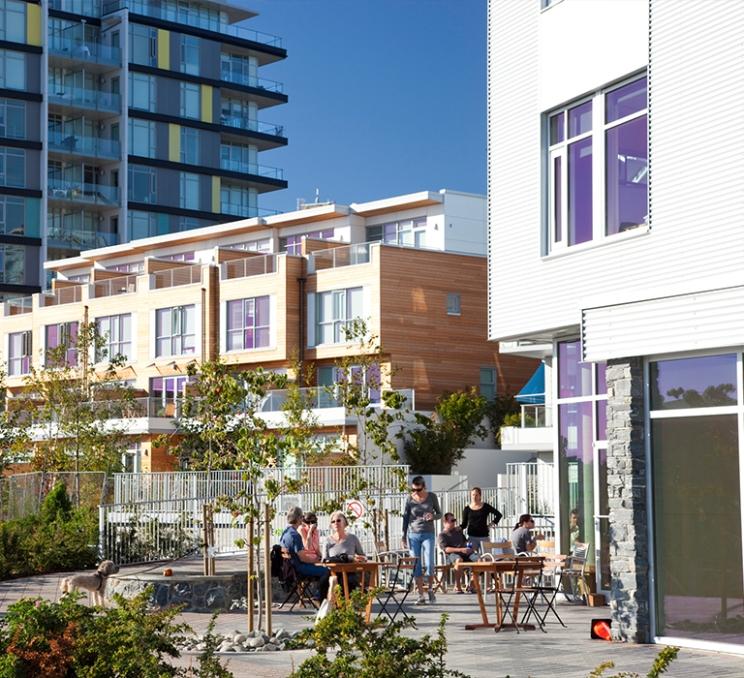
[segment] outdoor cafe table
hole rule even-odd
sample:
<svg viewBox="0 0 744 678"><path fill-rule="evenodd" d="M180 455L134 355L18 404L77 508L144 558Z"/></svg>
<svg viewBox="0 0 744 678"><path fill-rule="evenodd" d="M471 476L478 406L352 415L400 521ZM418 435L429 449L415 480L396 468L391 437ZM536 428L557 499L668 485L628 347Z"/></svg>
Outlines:
<svg viewBox="0 0 744 678"><path fill-rule="evenodd" d="M482 623L472 624L467 624L464 629L469 630L481 628L494 628L498 630L505 628L513 628L517 625L513 623L507 624L503 623L502 601L499 593L495 592L497 623L493 624L489 621L482 591L479 574L484 573L493 575L497 583L497 589L500 588L501 576L506 573L514 572L516 560L512 558L504 558L492 561L482 561L472 562L459 560L454 566L456 570L470 569L473 574L472 580L476 593L482 619ZM514 599L513 620L518 619L520 596L518 592ZM527 624L519 624L520 627L527 629L534 629L535 625ZM521 586L522 573L520 572L516 583L517 587Z"/></svg>
<svg viewBox="0 0 744 678"><path fill-rule="evenodd" d="M341 576L342 585L344 596L347 602L350 600L351 590L349 583L349 573L359 574L359 585L362 592L366 589L371 589L377 587L379 569L384 563L368 560L361 562L335 563L320 563L324 566L329 568L332 574ZM372 598L367 602L365 620L368 624L371 618L372 604Z"/></svg>

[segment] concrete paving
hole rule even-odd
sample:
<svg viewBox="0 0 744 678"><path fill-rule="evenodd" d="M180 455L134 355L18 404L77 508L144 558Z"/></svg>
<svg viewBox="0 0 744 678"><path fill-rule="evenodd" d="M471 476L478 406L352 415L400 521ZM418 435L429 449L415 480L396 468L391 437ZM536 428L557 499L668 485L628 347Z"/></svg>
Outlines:
<svg viewBox="0 0 744 678"><path fill-rule="evenodd" d="M616 664L615 670L606 672L608 676L621 671L634 671L645 676L658 650L659 646L616 643L589 640L589 629L591 617L608 616L607 608L590 609L561 603L558 609L567 626L566 630L556 623L549 624L546 634L538 630L519 633L509 630L496 633L488 629L465 631L464 624L479 621L479 613L475 595L438 594L436 605L419 607L411 605L409 612L415 616L418 628L411 634L435 633L441 613L448 613L448 666L477 678L554 678L577 678L586 676L600 663L611 660ZM667 675L673 678L698 678L705 676L744 678L744 656L683 649ZM311 652L304 650L241 655L222 655L237 678L276 678L288 676ZM39 596L53 600L58 598L57 588L62 575L47 575L0 583L0 613L14 601L26 596ZM297 630L309 624L309 611L296 608L293 612L273 611L273 627ZM226 633L246 630L245 612L223 613L218 619L217 632ZM207 614L185 613L179 617L199 632L205 631L209 618ZM237 568L243 563L242 559L218 560L218 571ZM176 664L186 666L195 661L193 656L184 655ZM176 567L199 570L200 562L190 562ZM137 573L145 567L121 568L125 572Z"/></svg>

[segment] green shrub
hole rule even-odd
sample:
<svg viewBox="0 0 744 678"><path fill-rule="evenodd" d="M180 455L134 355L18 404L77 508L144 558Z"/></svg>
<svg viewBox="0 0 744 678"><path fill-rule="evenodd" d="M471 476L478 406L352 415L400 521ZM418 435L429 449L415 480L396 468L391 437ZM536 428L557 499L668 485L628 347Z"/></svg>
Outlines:
<svg viewBox="0 0 744 678"><path fill-rule="evenodd" d="M9 607L6 618L0 624L0 678L168 678L178 676L193 678L232 678L232 673L225 669L214 655L216 641L213 634L214 618L208 630L208 650L199 659L199 669L177 669L168 662L179 655L178 647L192 631L186 624L176 624L173 619L180 613L180 608L152 611L148 609L152 590L147 590L130 600L114 595L116 607L101 610L82 605L78 601L81 594L66 595L54 603L39 599L24 599Z"/></svg>
<svg viewBox="0 0 744 678"><path fill-rule="evenodd" d="M468 678L465 674L447 669L445 663L447 647L445 633L446 615L442 615L436 637L426 636L413 638L402 635L402 631L415 625L415 620L407 618L402 621L389 623L381 618L374 619L368 625L365 621L365 610L368 598L373 593L363 594L357 591L348 602L339 595L340 605L300 638L300 642L312 642L317 652L302 663L289 678L344 678L351 675L357 678L438 678L455 677Z"/></svg>
<svg viewBox="0 0 744 678"><path fill-rule="evenodd" d="M59 482L46 497L38 514L28 516L24 518L0 523L0 579L7 579L51 572L84 569L94 566L96 562L96 550L94 544L97 538L97 517L93 509L86 507L73 508L67 495L64 485Z"/></svg>

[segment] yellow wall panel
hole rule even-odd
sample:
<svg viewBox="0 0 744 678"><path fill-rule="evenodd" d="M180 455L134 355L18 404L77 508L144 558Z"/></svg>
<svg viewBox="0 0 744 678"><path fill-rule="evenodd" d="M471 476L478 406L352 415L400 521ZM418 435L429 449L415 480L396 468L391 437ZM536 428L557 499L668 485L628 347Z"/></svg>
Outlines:
<svg viewBox="0 0 744 678"><path fill-rule="evenodd" d="M169 160L175 162L180 162L180 125L174 124L169 124Z"/></svg>
<svg viewBox="0 0 744 678"><path fill-rule="evenodd" d="M157 62L159 68L169 70L170 68L170 32L163 29L157 29Z"/></svg>
<svg viewBox="0 0 744 678"><path fill-rule="evenodd" d="M42 46L41 32L41 9L39 5L27 4L26 7L27 15L26 19L27 23L27 44L31 45Z"/></svg>
<svg viewBox="0 0 744 678"><path fill-rule="evenodd" d="M220 196L221 182L219 176L212 176L212 212L220 212Z"/></svg>
<svg viewBox="0 0 744 678"><path fill-rule="evenodd" d="M213 123L213 88L212 86L201 84L201 120L204 122Z"/></svg>

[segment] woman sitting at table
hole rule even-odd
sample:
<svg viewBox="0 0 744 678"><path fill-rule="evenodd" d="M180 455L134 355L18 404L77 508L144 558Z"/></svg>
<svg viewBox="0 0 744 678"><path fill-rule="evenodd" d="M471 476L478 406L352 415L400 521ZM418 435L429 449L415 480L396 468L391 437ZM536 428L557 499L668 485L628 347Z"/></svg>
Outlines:
<svg viewBox="0 0 744 678"><path fill-rule="evenodd" d="M300 526L297 528L302 540L304 548L307 552L315 556L317 561L321 560L320 538L317 527L317 517L315 513L311 512L306 512L303 516Z"/></svg>
<svg viewBox="0 0 744 678"><path fill-rule="evenodd" d="M537 544L537 540L543 538L543 534L533 535L532 532L535 526L534 518L529 514L522 514L519 518L519 520L515 527L511 537L512 545L514 551L516 555L527 555L535 549Z"/></svg>
<svg viewBox="0 0 744 678"><path fill-rule="evenodd" d="M348 522L343 512L337 511L330 516L330 535L326 538L323 548L323 562L344 562L340 560L344 555L348 558L348 562L364 562L366 558L359 539L354 534L347 532ZM358 576L354 573L348 573L349 586L354 589L359 585Z"/></svg>

